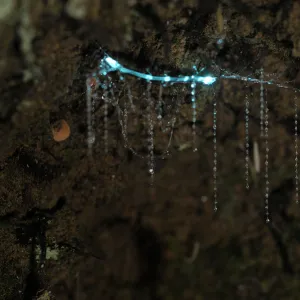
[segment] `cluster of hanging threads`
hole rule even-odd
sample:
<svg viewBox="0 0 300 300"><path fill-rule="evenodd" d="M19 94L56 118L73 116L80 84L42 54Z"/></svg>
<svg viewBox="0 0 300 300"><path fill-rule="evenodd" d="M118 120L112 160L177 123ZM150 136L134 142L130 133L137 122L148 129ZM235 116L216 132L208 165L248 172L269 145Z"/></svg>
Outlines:
<svg viewBox="0 0 300 300"><path fill-rule="evenodd" d="M131 92L129 87L128 85L127 93L128 97L127 98L125 97L123 112L121 110L119 106L116 107L118 114L119 120L121 127L122 134L124 139L124 147L127 148L128 148L127 128L128 128L128 112L130 108L130 106L127 102L132 103L132 99ZM126 86L125 80L123 76L120 73L119 75L119 80ZM128 102L127 100L128 98Z"/></svg>
<svg viewBox="0 0 300 300"><path fill-rule="evenodd" d="M245 174L246 188L248 191L249 187L249 99L248 94L246 94L245 99Z"/></svg>
<svg viewBox="0 0 300 300"><path fill-rule="evenodd" d="M264 72L263 67L260 71L260 78L261 82L260 87L260 121L261 137L263 137L264 131L264 88L263 84L264 76Z"/></svg>
<svg viewBox="0 0 300 300"><path fill-rule="evenodd" d="M217 100L215 95L215 99L213 105L213 153L214 157L213 166L213 181L214 199L214 210L216 213L218 208L217 189Z"/></svg>
<svg viewBox="0 0 300 300"><path fill-rule="evenodd" d="M154 179L154 126L152 118L152 114L153 102L151 98L151 85L152 87L151 81L147 81L147 96L146 94L147 101L147 107L148 137L148 166L150 177L150 184L153 185Z"/></svg>
<svg viewBox="0 0 300 300"><path fill-rule="evenodd" d="M298 172L298 106L297 99L296 95L294 99L295 103L295 125L295 140L294 144L295 148L295 195L296 203L299 204L299 194L298 187L299 189Z"/></svg>
<svg viewBox="0 0 300 300"><path fill-rule="evenodd" d="M193 143L193 151L195 152L197 151L196 142L196 98L195 94L196 90L196 84L197 83L193 82L191 84L192 106L193 115L192 118L192 125Z"/></svg>
<svg viewBox="0 0 300 300"><path fill-rule="evenodd" d="M174 113L170 121L167 122L167 124L168 128L163 128L163 125L162 118L159 118L159 125L161 128L162 132L167 132L169 129L169 140L166 148L162 156L163 159L169 156L169 148L170 148L173 136L175 124L178 116L181 105L180 96L178 93L176 97L172 97L172 104L175 105L175 107ZM175 104L174 103L174 99L176 99L175 102L176 100ZM162 109L161 108L160 113L162 113Z"/></svg>
<svg viewBox="0 0 300 300"><path fill-rule="evenodd" d="M163 90L163 86L161 83L159 87L158 101L156 111L157 109L157 118L159 122L159 125L161 125L162 113L162 98Z"/></svg>
<svg viewBox="0 0 300 300"><path fill-rule="evenodd" d="M125 97L124 103L124 107L123 112L120 107L121 106L116 105L117 113L118 111L119 122L121 126L122 133L124 140L124 147L130 150L133 154L137 155L137 153L132 148L129 143L128 138L128 128L129 114L135 112L135 106L133 102L133 98L129 82L125 81L125 78L119 74L119 79L121 80L125 87L125 89L127 93L127 97Z"/></svg>
<svg viewBox="0 0 300 300"><path fill-rule="evenodd" d="M268 223L270 222L269 213L269 166L268 168L269 160L269 154L268 135L268 102L267 97L266 95L264 100L265 112L265 157L265 206L266 222Z"/></svg>
<svg viewBox="0 0 300 300"><path fill-rule="evenodd" d="M188 84L191 90L192 104L192 130L194 151L196 151L196 84L211 85L216 81L220 79L227 79L238 80L251 83L260 84L260 136L265 145L265 173L264 171L265 182L264 205L266 218L266 222L270 222L269 213L269 156L268 133L269 112L264 84L276 86L280 88L290 89L291 87L283 84L264 80L264 70L260 69L260 77L259 79L232 74L226 72L218 77L193 75L189 76L183 75L172 77L167 75L161 76L156 76L129 69L123 66L115 60L105 54L97 69L99 70L91 76L102 76L102 82L109 81L109 85L105 84L101 85L103 89L102 97L104 104L104 135L105 151L107 154L108 121L107 117L108 111L108 105L111 104L116 108L121 126L125 142L125 146L132 150L134 154L139 155L128 145L127 134L127 121L130 120L128 113L135 110L133 103L130 87L124 80L123 75L126 74L139 79L145 80L147 84L145 95L147 107L146 111L147 125L147 161L148 169L151 179L151 184L153 183L155 170L154 155L154 123L160 127L162 132L171 132L169 141L166 152L168 155L168 149L170 145L174 126L176 119L175 115L170 122L165 116L173 105L168 105L168 97L163 97L164 87L168 87L178 83ZM87 81L87 102L88 146L90 154L95 139L94 130L94 89L91 81ZM216 96L213 105L213 170L214 210L218 211L217 185L217 100ZM245 167L246 189L249 189L249 141L249 96L245 95ZM298 204L298 149L297 140L298 136L297 123L297 104L295 99L295 173L296 201ZM159 86L158 95L152 97L151 92L152 82L158 82ZM119 80L113 85L108 73L118 72L119 76ZM127 99L124 104L119 104L120 96L127 92ZM176 101L176 115L180 106L180 101ZM114 93L114 87L118 90L119 94L115 98ZM156 112L156 118L152 115ZM110 96L108 100L108 92ZM258 166L255 170L259 170Z"/></svg>

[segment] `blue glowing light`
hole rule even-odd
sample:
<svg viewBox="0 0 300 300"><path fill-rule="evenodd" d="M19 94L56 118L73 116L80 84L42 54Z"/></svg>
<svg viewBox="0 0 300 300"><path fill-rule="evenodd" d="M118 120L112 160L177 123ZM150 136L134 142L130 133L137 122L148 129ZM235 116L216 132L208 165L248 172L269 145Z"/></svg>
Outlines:
<svg viewBox="0 0 300 300"><path fill-rule="evenodd" d="M121 67L119 63L110 57L108 55L104 60L110 65L112 69L116 69L116 70L120 67Z"/></svg>
<svg viewBox="0 0 300 300"><path fill-rule="evenodd" d="M110 72L117 71L123 74L127 74L135 76L144 79L148 81L169 82L177 83L184 82L197 82L201 83L205 85L210 85L214 83L217 79L216 77L208 76L196 76L194 75L190 76L186 76L172 77L167 75L163 76L157 76L146 74L126 68L112 58L106 55L101 61L99 67L99 75L105 75Z"/></svg>
<svg viewBox="0 0 300 300"><path fill-rule="evenodd" d="M204 78L203 83L207 85L213 84L216 80L216 78L215 77L207 76L205 77Z"/></svg>
<svg viewBox="0 0 300 300"><path fill-rule="evenodd" d="M172 77L167 75L161 76L156 76L149 74L147 74L132 70L123 66L118 62L109 56L105 54L104 58L100 61L99 68L99 75L105 76L111 72L118 72L121 74L127 74L143 79L147 81L156 81L162 83L168 83L166 82L175 83L185 83L189 82L200 83L206 85L211 85L217 81L217 79L230 79L250 82L255 83L265 84L272 85L282 88L288 89L292 89L296 91L300 91L299 89L286 85L278 83L271 81L266 81L249 77L242 76L235 74L223 74L218 77L213 76L209 75L205 76L200 76L196 75ZM195 70L196 68L194 65L193 67Z"/></svg>
<svg viewBox="0 0 300 300"><path fill-rule="evenodd" d="M145 77L146 80L152 81L153 80L153 76L151 75L146 74Z"/></svg>

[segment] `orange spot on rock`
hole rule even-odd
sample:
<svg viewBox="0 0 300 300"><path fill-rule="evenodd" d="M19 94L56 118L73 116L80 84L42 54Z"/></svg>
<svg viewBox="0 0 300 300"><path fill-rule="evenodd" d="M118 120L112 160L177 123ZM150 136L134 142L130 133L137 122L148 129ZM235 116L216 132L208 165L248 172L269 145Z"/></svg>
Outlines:
<svg viewBox="0 0 300 300"><path fill-rule="evenodd" d="M56 142L60 142L65 140L69 137L71 132L70 127L66 121L64 120L58 120L60 121L56 121L52 126L52 132L53 138Z"/></svg>

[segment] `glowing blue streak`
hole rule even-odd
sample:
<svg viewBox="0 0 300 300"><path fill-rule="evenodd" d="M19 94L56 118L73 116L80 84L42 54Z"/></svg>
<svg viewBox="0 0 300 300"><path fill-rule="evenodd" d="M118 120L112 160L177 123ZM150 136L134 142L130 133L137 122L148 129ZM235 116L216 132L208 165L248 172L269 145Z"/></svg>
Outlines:
<svg viewBox="0 0 300 300"><path fill-rule="evenodd" d="M148 81L158 81L164 83L164 82L181 83L190 82L201 83L205 85L211 85L217 81L218 77L212 76L196 76L198 75L187 76L171 77L166 75L164 76L155 76L135 71L127 68L123 66L115 60L107 55L101 60L99 67L99 75L107 75L107 73L117 71L124 74L128 74L144 79ZM299 89L289 86L273 82L274 81L263 81L259 79L237 75L220 75L219 78L228 79L232 79L250 82L257 83L272 85L282 88L288 89L292 89L296 91L300 91Z"/></svg>
<svg viewBox="0 0 300 300"><path fill-rule="evenodd" d="M110 57L106 56L101 60L100 67L100 75L105 75L110 72L115 71L119 71L119 72L124 74L128 74L144 79L148 81L171 82L175 83L184 82L198 82L202 83L206 85L210 85L214 83L217 79L216 77L208 76L188 76L172 77L165 75L167 76L155 76L148 74L146 74L129 69L124 67L116 61Z"/></svg>

